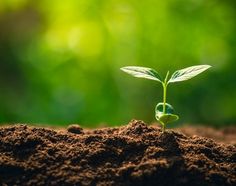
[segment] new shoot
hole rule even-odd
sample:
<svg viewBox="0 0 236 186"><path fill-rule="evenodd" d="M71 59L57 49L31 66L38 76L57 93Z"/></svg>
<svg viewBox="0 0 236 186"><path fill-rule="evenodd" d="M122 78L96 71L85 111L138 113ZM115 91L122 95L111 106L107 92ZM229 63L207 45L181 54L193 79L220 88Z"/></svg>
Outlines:
<svg viewBox="0 0 236 186"><path fill-rule="evenodd" d="M174 108L168 103L167 102L167 89L169 84L188 80L198 75L211 67L210 65L195 65L197 66L193 66L178 70L173 73L169 79L169 70L166 74L165 78L163 80L161 77L158 73L158 72L151 68L135 66L130 66L122 67L121 70L135 77L148 79L156 81L162 84L163 90L163 101L157 104L155 108L155 116L157 120L162 126L162 132L166 131L165 130L166 124L176 121L180 118L178 115L174 113Z"/></svg>

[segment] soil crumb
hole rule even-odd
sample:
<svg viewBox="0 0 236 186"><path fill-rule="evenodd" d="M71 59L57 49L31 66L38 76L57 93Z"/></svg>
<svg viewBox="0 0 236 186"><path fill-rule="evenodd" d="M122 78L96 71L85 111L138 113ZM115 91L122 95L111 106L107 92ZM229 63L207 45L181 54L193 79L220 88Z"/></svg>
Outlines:
<svg viewBox="0 0 236 186"><path fill-rule="evenodd" d="M9 126L0 128L0 185L6 186L21 185L26 186L49 185L61 186L66 185L81 185L104 186L108 185L121 186L196 186L236 186L236 145L213 141L213 139L192 135L185 135L174 130L168 130L162 134L159 127L147 126L144 122L136 120L132 120L127 126L89 130L83 129L78 125L72 125L66 130L55 130L47 128L39 128L22 125Z"/></svg>

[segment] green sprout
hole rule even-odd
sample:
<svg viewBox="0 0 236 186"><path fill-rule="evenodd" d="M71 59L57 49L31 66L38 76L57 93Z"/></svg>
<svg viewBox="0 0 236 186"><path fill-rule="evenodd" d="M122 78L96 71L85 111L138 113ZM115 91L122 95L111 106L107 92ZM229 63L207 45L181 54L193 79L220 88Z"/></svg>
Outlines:
<svg viewBox="0 0 236 186"><path fill-rule="evenodd" d="M179 115L174 114L174 109L172 105L168 104L166 100L167 98L167 88L170 83L172 83L184 81L188 80L194 77L203 72L211 67L210 65L196 65L179 70L175 71L169 79L168 80L169 74L169 70L167 73L164 79L162 79L160 75L154 69L145 67L134 66L130 66L122 67L121 70L135 77L139 78L143 78L153 80L161 83L163 88L163 102L157 104L155 108L155 116L157 120L162 126L162 132L166 131L165 130L166 124L176 121L179 119Z"/></svg>

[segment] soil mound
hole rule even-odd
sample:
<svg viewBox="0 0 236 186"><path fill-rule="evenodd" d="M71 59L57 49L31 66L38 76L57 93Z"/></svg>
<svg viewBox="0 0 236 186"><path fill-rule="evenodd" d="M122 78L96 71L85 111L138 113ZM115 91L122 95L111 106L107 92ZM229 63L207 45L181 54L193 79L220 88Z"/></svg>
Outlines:
<svg viewBox="0 0 236 186"><path fill-rule="evenodd" d="M0 181L1 185L22 185L26 186L47 185L53 185L57 186L68 185L96 185L100 186L111 185L120 186L118 185L137 186L141 185L150 186L158 185L165 186L209 186L219 186L236 185L236 147L232 144L218 143L211 139L197 136L185 136L184 134L171 130L161 133L160 128L147 125L141 121L132 120L127 126L92 130L85 130L76 125L69 126L67 130L61 131L43 128L37 128L24 125L19 125L0 128Z"/></svg>

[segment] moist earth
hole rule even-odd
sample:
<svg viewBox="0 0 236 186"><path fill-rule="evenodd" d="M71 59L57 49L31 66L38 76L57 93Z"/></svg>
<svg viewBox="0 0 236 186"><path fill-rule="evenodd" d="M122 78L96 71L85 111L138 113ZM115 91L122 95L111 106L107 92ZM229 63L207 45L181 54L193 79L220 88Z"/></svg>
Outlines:
<svg viewBox="0 0 236 186"><path fill-rule="evenodd" d="M121 186L139 186L143 185L148 186L153 186L157 185L166 186L221 186L236 185L236 148L235 141L232 143L225 143L208 138L190 134L186 135L173 129L162 133L159 127L155 126L148 126L144 122L136 120L132 120L128 125L120 127L106 128L91 130L82 129L79 125L71 125L65 130L59 130L47 128L42 128L23 125L8 126L0 128L0 185L6 186L19 185L29 186L46 185L53 185L57 186L70 185L93 185L104 186L108 185Z"/></svg>

